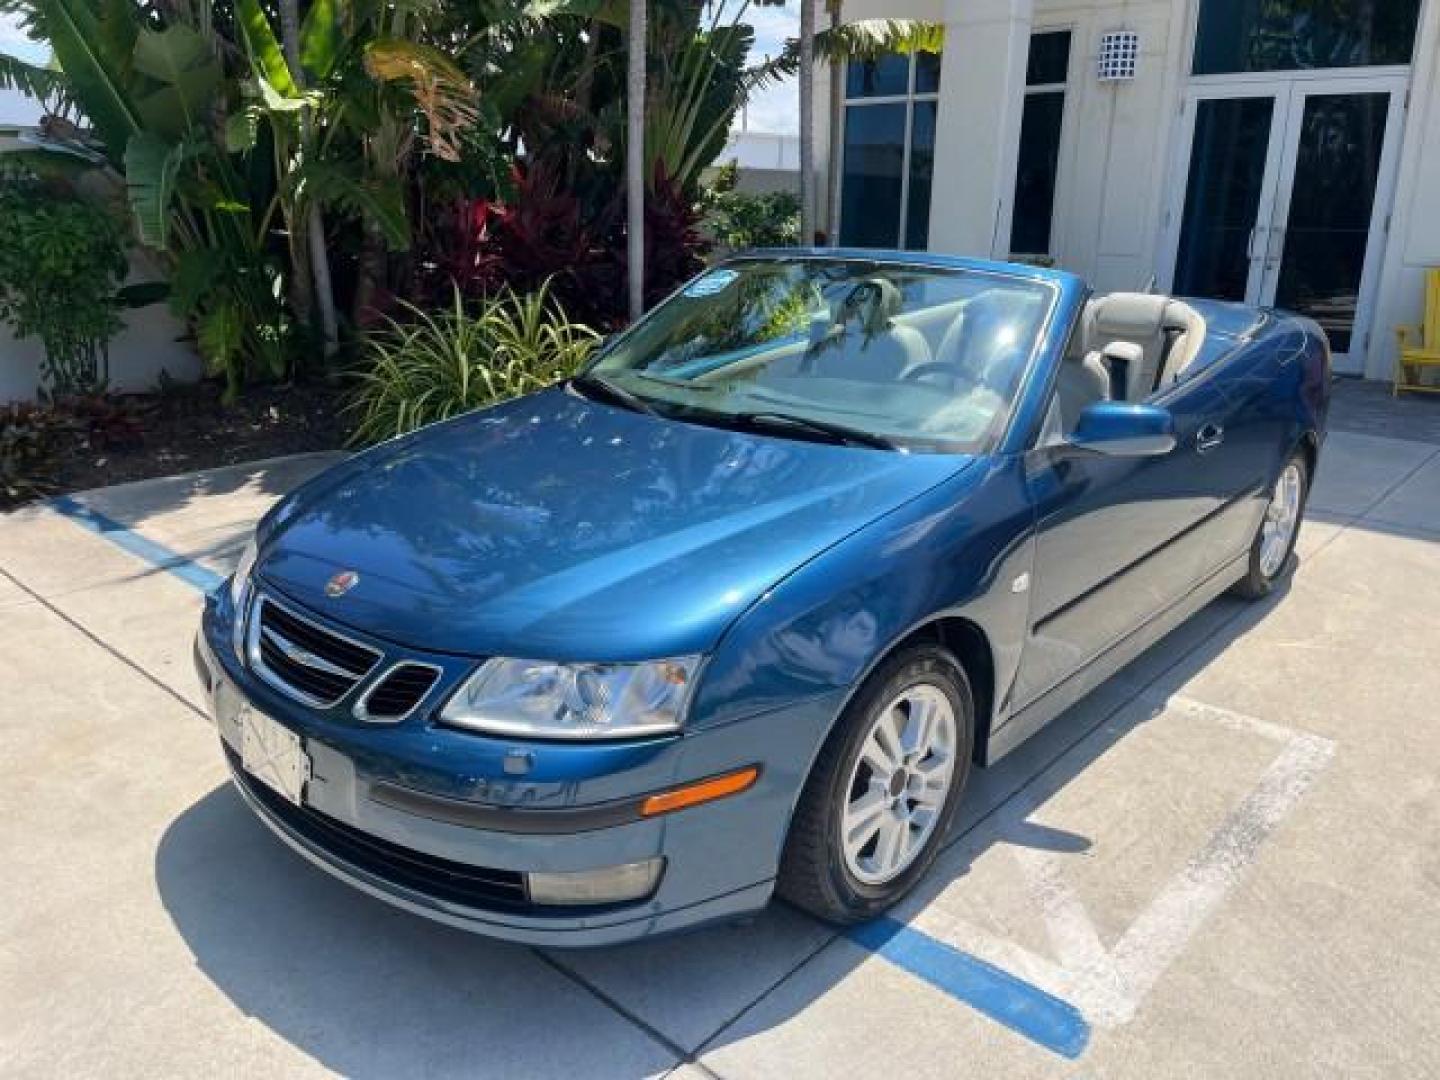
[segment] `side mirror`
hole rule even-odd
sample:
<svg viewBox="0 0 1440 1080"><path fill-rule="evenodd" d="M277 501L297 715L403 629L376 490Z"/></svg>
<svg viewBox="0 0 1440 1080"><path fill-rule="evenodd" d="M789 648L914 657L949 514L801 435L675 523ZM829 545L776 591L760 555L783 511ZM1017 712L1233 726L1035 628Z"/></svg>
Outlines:
<svg viewBox="0 0 1440 1080"><path fill-rule="evenodd" d="M1102 401L1090 405L1081 412L1077 425L1067 442L1076 447L1108 455L1135 457L1164 455L1174 449L1176 442L1174 419L1169 411L1159 406L1108 401Z"/></svg>

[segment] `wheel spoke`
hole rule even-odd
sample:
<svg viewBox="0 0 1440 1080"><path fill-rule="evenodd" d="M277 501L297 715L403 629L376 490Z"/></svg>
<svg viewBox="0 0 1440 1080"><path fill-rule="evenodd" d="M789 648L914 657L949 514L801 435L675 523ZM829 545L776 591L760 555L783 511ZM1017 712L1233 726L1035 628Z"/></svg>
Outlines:
<svg viewBox="0 0 1440 1080"><path fill-rule="evenodd" d="M892 763L892 769L902 763L904 758L904 746L896 720L898 709L898 702L883 712L871 735Z"/></svg>
<svg viewBox="0 0 1440 1080"><path fill-rule="evenodd" d="M943 804L948 791L950 775L949 760L937 757L922 763L912 770L912 774L920 779L921 783L911 785L909 794L917 803L927 806L938 807Z"/></svg>
<svg viewBox="0 0 1440 1080"><path fill-rule="evenodd" d="M906 730L907 742L906 751L915 758L922 757L931 745L935 732L938 708L935 700L928 696L912 698L910 722Z"/></svg>
<svg viewBox="0 0 1440 1080"><path fill-rule="evenodd" d="M938 810L929 806L920 806L915 809L911 816L911 823L917 828L923 831L930 829L938 819Z"/></svg>
<svg viewBox="0 0 1440 1080"><path fill-rule="evenodd" d="M901 763L887 751L873 730L862 746L860 760L869 766L872 776L883 780L888 778Z"/></svg>
<svg viewBox="0 0 1440 1080"><path fill-rule="evenodd" d="M908 822L902 821L892 813L883 816L880 831L880 838L875 851L874 860L879 871L890 875L901 866L908 842L909 830Z"/></svg>
<svg viewBox="0 0 1440 1080"><path fill-rule="evenodd" d="M888 803L882 791L873 787L864 796L849 805L846 810L844 842L847 851L853 859L858 854L881 827L888 808Z"/></svg>

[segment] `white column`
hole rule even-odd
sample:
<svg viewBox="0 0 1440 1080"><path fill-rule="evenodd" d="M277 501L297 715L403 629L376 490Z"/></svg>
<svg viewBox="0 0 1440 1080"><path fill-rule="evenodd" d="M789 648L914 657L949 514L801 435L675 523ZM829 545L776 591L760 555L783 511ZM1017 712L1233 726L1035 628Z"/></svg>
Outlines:
<svg viewBox="0 0 1440 1080"><path fill-rule="evenodd" d="M929 241L931 251L1001 259L1008 254L1012 200L1033 6L1033 0L945 0L945 41L942 65Z"/></svg>

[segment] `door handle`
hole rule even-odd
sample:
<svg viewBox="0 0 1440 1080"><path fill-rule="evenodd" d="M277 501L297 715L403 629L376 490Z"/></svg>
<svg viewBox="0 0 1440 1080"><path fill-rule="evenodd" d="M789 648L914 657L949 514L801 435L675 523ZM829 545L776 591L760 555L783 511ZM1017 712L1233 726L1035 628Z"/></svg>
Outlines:
<svg viewBox="0 0 1440 1080"><path fill-rule="evenodd" d="M1203 454L1220 446L1224 439L1224 429L1217 424L1207 423L1196 434L1196 448L1198 452Z"/></svg>
<svg viewBox="0 0 1440 1080"><path fill-rule="evenodd" d="M1278 268L1282 262L1287 229L1282 226L1274 226L1269 230L1270 238L1267 248L1266 262L1269 269L1273 270Z"/></svg>
<svg viewBox="0 0 1440 1080"><path fill-rule="evenodd" d="M1262 232L1268 232L1268 230L1257 224L1250 231L1247 241L1246 255L1249 260L1253 261L1259 258L1263 258L1263 255L1257 255L1256 250L1256 243L1257 239Z"/></svg>

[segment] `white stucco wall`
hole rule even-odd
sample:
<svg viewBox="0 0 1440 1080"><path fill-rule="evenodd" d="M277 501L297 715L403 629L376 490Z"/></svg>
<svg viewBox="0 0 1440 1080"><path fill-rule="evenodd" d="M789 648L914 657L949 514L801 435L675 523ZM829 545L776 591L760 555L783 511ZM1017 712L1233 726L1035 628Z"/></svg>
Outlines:
<svg viewBox="0 0 1440 1080"><path fill-rule="evenodd" d="M1390 227L1383 266L1372 342L1367 354L1365 374L1371 379L1392 379L1398 349L1393 332L1395 325L1420 323L1423 313L1424 269L1440 266L1440 56L1440 0L1426 0L1423 7L1412 75L1410 99Z"/></svg>
<svg viewBox="0 0 1440 1080"><path fill-rule="evenodd" d="M1141 288L1153 272L1161 217L1160 199L1182 66L1173 60L1184 46L1184 0L907 0L898 6L888 0L849 0L845 18L913 17L947 23L947 45L941 86L930 246L933 250L980 256L1006 257L1028 37L1035 30L1070 29L1072 49L1058 170L1052 249L1059 264L1090 279L1099 290ZM1136 81L1101 84L1093 75L1101 34L1118 28L1140 31L1142 52ZM1028 16L1028 30L1011 33L1013 19Z"/></svg>
<svg viewBox="0 0 1440 1080"><path fill-rule="evenodd" d="M118 392L138 392L154 389L162 372L175 381L196 381L203 372L203 365L192 348L178 339L184 329L163 303L126 313L126 325L110 345L110 388ZM37 339L17 341L4 329L0 327L0 403L35 400L40 381L40 367L43 351Z"/></svg>
<svg viewBox="0 0 1440 1080"><path fill-rule="evenodd" d="M0 90L0 125L33 125L38 123L43 112L37 103L14 90Z"/></svg>
<svg viewBox="0 0 1440 1080"><path fill-rule="evenodd" d="M1188 84L1189 54L1198 0L846 0L845 19L909 17L946 22L948 40L941 88L930 245L933 250L1004 258L1020 123L1014 99L1023 85L1024 58L996 27L1028 12L1030 30L1070 29L1072 52L1058 165L1052 247L1057 264L1087 278L1100 291L1143 288L1152 276L1167 277L1166 226L1179 213L1186 161L1181 146L1181 107ZM1372 332L1363 370L1371 378L1391 378L1395 357L1392 326L1420 321L1424 269L1440 265L1440 0L1424 0L1411 73L1411 104L1406 116L1389 234L1384 244ZM1139 31L1142 48L1136 80L1102 84L1093 71L1102 33L1122 29ZM968 24L971 42L958 40Z"/></svg>

